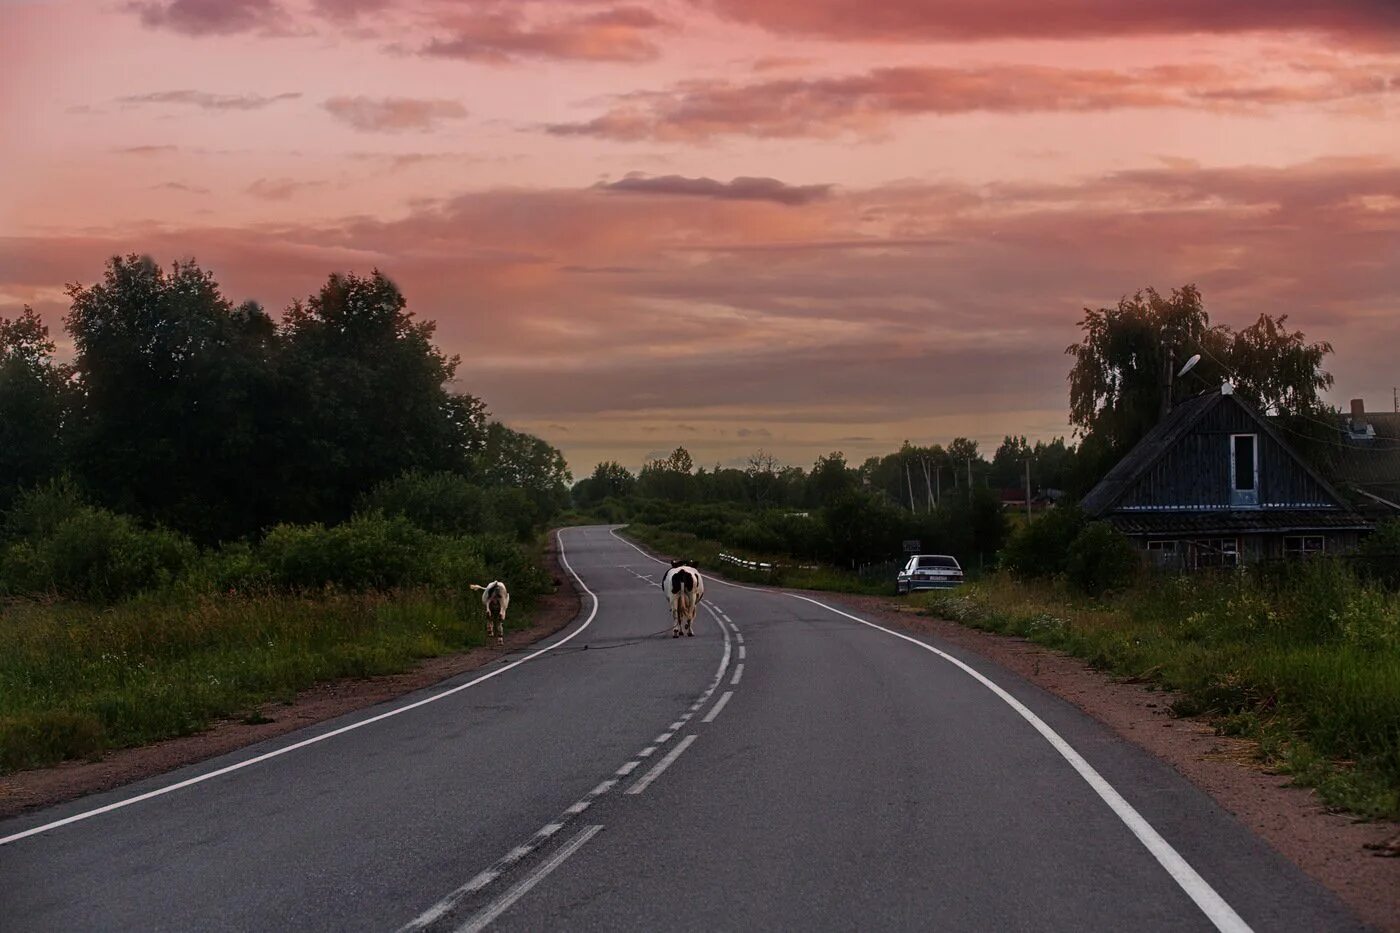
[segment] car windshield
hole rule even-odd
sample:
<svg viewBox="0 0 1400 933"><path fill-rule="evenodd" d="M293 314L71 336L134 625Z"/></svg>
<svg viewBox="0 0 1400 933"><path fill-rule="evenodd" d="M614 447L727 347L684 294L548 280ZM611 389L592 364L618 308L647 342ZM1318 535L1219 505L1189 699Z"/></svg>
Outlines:
<svg viewBox="0 0 1400 933"><path fill-rule="evenodd" d="M958 569L958 564L953 558L945 556L919 556L917 566L921 569L935 568Z"/></svg>

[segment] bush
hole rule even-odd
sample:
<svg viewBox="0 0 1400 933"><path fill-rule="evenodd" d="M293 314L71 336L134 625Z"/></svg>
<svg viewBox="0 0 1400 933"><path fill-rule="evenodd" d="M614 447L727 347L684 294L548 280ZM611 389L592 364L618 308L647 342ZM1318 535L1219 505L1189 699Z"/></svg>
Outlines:
<svg viewBox="0 0 1400 933"><path fill-rule="evenodd" d="M1068 568L1068 559L1071 546L1085 526L1087 519L1081 510L1073 506L1062 506L1050 510L1015 531L1002 552L1002 565L1018 577L1027 578L1054 576L1065 573Z"/></svg>
<svg viewBox="0 0 1400 933"><path fill-rule="evenodd" d="M50 594L102 602L114 601L169 584L195 559L197 551L185 537L163 528L143 529L132 518L82 504L72 489L57 483L21 497L6 523L7 536L13 540L0 554L0 590L16 596Z"/></svg>
<svg viewBox="0 0 1400 933"><path fill-rule="evenodd" d="M351 590L383 589L421 582L429 534L405 518L375 514L356 516L341 525L327 527L319 524L302 526L278 525L264 539L259 550L274 585L296 589L318 589L329 585Z"/></svg>
<svg viewBox="0 0 1400 933"><path fill-rule="evenodd" d="M1380 583L1393 590L1400 590L1400 519L1394 519L1380 523L1374 532L1365 538L1358 549L1359 558L1357 562L1358 571L1365 577Z"/></svg>
<svg viewBox="0 0 1400 933"><path fill-rule="evenodd" d="M1084 527L1070 545L1066 562L1066 573L1070 583L1088 595L1098 596L1111 590L1121 590L1132 584L1141 566L1141 555L1131 542L1106 522L1093 522Z"/></svg>
<svg viewBox="0 0 1400 933"><path fill-rule="evenodd" d="M424 473L410 472L380 484L360 499L357 511L367 513L378 511L389 517L404 517L422 530L437 534L474 534L485 530L486 494L460 475L448 472Z"/></svg>

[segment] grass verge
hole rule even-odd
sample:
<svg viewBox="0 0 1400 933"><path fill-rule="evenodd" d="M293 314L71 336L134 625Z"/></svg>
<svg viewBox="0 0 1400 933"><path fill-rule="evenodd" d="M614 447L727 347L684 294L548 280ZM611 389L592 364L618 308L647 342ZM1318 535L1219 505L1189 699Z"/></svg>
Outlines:
<svg viewBox="0 0 1400 933"><path fill-rule="evenodd" d="M422 659L484 645L484 623L478 607L468 597L427 590L405 590L376 593L271 594L250 596L142 597L105 609L81 603L19 602L0 609L0 773L43 766L202 731L218 719L241 716L255 722L257 708L268 701L290 701L298 692L322 681L402 672Z"/></svg>
<svg viewBox="0 0 1400 933"><path fill-rule="evenodd" d="M1400 819L1400 597L1361 585L1343 569L1319 562L1316 566L1294 568L1285 579L1171 577L1152 580L1129 591L1097 600L1076 596L1059 582L1022 582L998 574L957 591L920 594L913 598L930 614L991 632L1016 635L1084 659L1097 668L1179 692L1176 714L1207 716L1221 733L1256 739L1266 766L1291 776L1297 784L1315 788L1325 802L1365 818Z"/></svg>

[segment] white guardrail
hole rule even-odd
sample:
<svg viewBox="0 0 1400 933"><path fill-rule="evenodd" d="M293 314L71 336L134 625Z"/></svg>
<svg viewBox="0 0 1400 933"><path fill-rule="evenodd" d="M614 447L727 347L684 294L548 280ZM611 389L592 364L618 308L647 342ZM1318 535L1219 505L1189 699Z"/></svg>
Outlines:
<svg viewBox="0 0 1400 933"><path fill-rule="evenodd" d="M750 570L771 572L789 565L782 565L764 562L749 561L730 554L720 553L717 558L722 562L732 564ZM808 570L816 570L820 568L813 565L796 565L797 569Z"/></svg>

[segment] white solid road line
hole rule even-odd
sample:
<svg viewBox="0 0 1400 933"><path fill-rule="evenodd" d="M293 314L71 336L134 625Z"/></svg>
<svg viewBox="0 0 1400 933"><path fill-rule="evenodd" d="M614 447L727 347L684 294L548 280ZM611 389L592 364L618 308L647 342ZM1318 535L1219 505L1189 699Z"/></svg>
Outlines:
<svg viewBox="0 0 1400 933"><path fill-rule="evenodd" d="M1029 709L994 682L964 662L926 643L858 617L809 597L786 593L790 597L808 602L851 620L878 630L915 645L948 661L981 683L1006 703L1043 736L1105 802L1222 933L1251 933L1251 929L1234 910L1186 861L1067 741Z"/></svg>
<svg viewBox="0 0 1400 933"><path fill-rule="evenodd" d="M640 794L666 770L697 738L697 734L691 734L686 737L639 780L624 792L627 795L633 795Z"/></svg>
<svg viewBox="0 0 1400 933"><path fill-rule="evenodd" d="M592 599L592 608L582 625L565 637L522 658L463 684L439 692L411 703L222 768L129 798L76 814L0 838L0 846L129 806L247 768L438 701L491 679L532 660L568 642L590 626L596 617L599 605L598 598L584 583L568 562L561 534L557 534L561 561L578 584Z"/></svg>
<svg viewBox="0 0 1400 933"><path fill-rule="evenodd" d="M592 825L585 828L568 842L546 862L466 923L457 929L457 933L478 933L502 914L572 855L602 829L602 825Z"/></svg>

